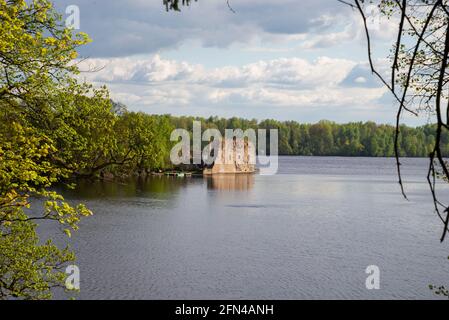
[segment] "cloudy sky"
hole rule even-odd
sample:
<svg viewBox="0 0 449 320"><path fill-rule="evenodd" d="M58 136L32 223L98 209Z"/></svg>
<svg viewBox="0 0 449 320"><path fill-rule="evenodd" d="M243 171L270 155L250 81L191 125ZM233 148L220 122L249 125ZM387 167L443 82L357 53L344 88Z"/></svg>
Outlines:
<svg viewBox="0 0 449 320"><path fill-rule="evenodd" d="M267 118L313 122L324 119L340 122L373 120L384 123L393 123L395 112L393 100L369 72L367 63L365 41L359 16L350 8L334 0L230 0L235 13L229 10L225 0L201 0L179 13L165 11L161 0L57 0L56 6L62 13L68 5L77 5L80 10L81 31L88 33L94 41L81 50L81 56L89 58L82 66L83 70L97 70L81 74L86 80L108 86L114 99L127 105L129 109L162 114L240 117L262 119ZM381 66L394 38L395 23L382 20L379 28L373 27L378 62Z"/></svg>

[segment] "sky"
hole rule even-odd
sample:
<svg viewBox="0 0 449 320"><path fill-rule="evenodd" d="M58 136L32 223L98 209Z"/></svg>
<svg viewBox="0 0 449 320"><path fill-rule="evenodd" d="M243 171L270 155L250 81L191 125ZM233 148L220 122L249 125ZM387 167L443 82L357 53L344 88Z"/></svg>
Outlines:
<svg viewBox="0 0 449 320"><path fill-rule="evenodd" d="M127 105L130 110L159 114L232 117L287 120L310 123L325 119L342 123L353 121L375 121L381 123L394 123L396 111L394 100L370 72L367 61L366 42L358 13L336 0L229 0L235 13L229 9L225 0L200 0L179 12L166 12L161 0L58 0L55 4L59 12L64 13L69 5L78 5L80 16L80 31L88 33L94 42L80 49L80 57L87 59L81 64L82 78L97 85L107 85L113 99ZM375 61L382 72L388 72L386 58L394 40L397 23L381 18L373 11L371 29L374 43ZM412 124L418 120L404 119Z"/></svg>

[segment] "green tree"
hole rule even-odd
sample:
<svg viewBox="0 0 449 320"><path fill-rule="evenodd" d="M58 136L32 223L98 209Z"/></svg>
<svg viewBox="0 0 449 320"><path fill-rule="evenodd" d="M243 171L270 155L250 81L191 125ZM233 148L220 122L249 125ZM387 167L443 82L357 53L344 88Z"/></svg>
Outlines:
<svg viewBox="0 0 449 320"><path fill-rule="evenodd" d="M80 217L91 215L90 211L82 205L73 208L58 194L49 190L53 184L65 178L70 174L69 170L55 166L52 161L57 152L54 141L44 133L31 125L30 120L37 122L44 121L40 112L48 97L65 88L77 70L72 61L76 56L76 48L89 40L85 34L75 35L63 26L49 1L43 0L36 0L30 3L20 0L0 0L0 208L0 299L10 298L35 299L50 298L52 286L62 285L65 275L61 269L65 263L74 259L73 254L67 249L61 250L49 242L41 244L36 233L36 222L40 220L54 220L65 227L65 232L70 236L72 230L76 230ZM30 197L39 197L43 199L44 207L30 217L25 210L31 207Z"/></svg>

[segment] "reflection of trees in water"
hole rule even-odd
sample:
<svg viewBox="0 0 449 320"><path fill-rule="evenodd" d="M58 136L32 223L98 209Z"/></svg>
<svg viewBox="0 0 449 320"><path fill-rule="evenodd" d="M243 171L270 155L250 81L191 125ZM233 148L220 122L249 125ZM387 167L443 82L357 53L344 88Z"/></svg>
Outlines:
<svg viewBox="0 0 449 320"><path fill-rule="evenodd" d="M65 197L69 199L80 199L119 198L143 197L150 196L153 198L164 198L169 195L170 196L177 193L180 189L193 184L201 184L204 180L193 178L182 178L159 176L152 176L144 178L140 177L120 182L114 181L95 181L81 180L77 182L75 189L68 189L64 188L62 191ZM223 174L221 175L215 175L207 177L207 188L217 190L249 190L253 188L254 184L254 174Z"/></svg>
<svg viewBox="0 0 449 320"><path fill-rule="evenodd" d="M207 185L208 189L219 190L251 190L254 186L254 174L219 174L218 175L214 175L207 177Z"/></svg>
<svg viewBox="0 0 449 320"><path fill-rule="evenodd" d="M184 179L161 177L154 176L156 177L148 177L144 178L140 177L120 182L96 181L88 181L86 180L78 181L74 190L64 190L64 195L69 198L80 198L91 199L107 197L141 197L151 194L156 197L174 193L178 190L186 185L188 181Z"/></svg>

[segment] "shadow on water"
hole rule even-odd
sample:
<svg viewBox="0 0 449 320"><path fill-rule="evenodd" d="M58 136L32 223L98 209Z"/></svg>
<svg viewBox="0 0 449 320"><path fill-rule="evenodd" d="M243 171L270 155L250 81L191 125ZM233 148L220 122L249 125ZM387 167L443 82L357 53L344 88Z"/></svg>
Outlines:
<svg viewBox="0 0 449 320"><path fill-rule="evenodd" d="M158 176L132 178L121 182L112 181L95 181L81 180L77 182L74 189L61 187L61 191L67 199L82 199L121 198L144 197L160 198L170 194L174 194L178 192L182 189L192 185L199 185L206 182L208 189L212 190L233 191L231 190L240 191L249 190L253 189L255 182L255 176L252 174L229 174L225 175L217 175L206 177L181 178Z"/></svg>
<svg viewBox="0 0 449 320"><path fill-rule="evenodd" d="M197 183L197 179L188 179L154 176L143 178L142 177L132 178L121 182L97 181L92 181L82 180L77 182L75 188L73 189L64 188L63 193L68 199L88 199L111 198L151 197L159 198L165 195L177 193L181 189L192 183Z"/></svg>

